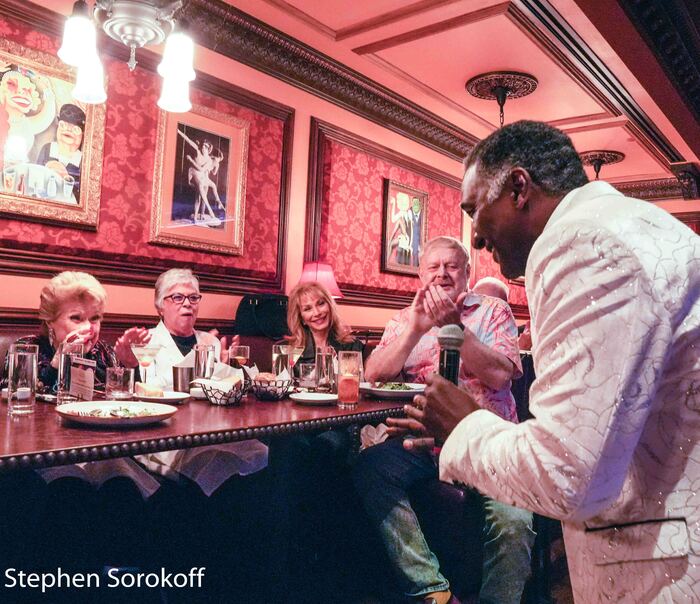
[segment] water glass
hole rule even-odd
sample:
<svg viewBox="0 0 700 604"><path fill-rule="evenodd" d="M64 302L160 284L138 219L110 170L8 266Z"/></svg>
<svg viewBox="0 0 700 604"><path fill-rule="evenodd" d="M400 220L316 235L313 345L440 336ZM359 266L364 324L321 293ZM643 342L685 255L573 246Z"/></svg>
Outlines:
<svg viewBox="0 0 700 604"><path fill-rule="evenodd" d="M338 401L339 405L356 405L359 399L359 387L362 370L362 356L360 351L340 351L338 354Z"/></svg>
<svg viewBox="0 0 700 604"><path fill-rule="evenodd" d="M106 382L105 395L108 400L124 400L132 398L134 391L134 371L132 368L118 367L108 367L106 371Z"/></svg>
<svg viewBox="0 0 700 604"><path fill-rule="evenodd" d="M317 390L324 392L333 392L335 387L335 361L336 357L335 348L329 347L319 347L316 351L316 370Z"/></svg>
<svg viewBox="0 0 700 604"><path fill-rule="evenodd" d="M272 350L272 371L276 376L286 370L287 372L291 374L290 355L292 351L292 347L289 345L273 345Z"/></svg>
<svg viewBox="0 0 700 604"><path fill-rule="evenodd" d="M58 371L57 396L56 404L59 405L78 400L78 398L70 393L71 379L71 365L73 357L82 357L84 353L84 346L80 343L61 343L58 348Z"/></svg>
<svg viewBox="0 0 700 604"><path fill-rule="evenodd" d="M210 344L196 344L193 348L195 355L195 372L194 370L195 379L210 379L213 373L216 360L215 349L214 345Z"/></svg>
<svg viewBox="0 0 700 604"><path fill-rule="evenodd" d="M313 363L301 363L298 365L299 385L300 388L315 389L317 384L316 379L316 365Z"/></svg>
<svg viewBox="0 0 700 604"><path fill-rule="evenodd" d="M13 344L9 352L8 375L8 413L12 415L25 415L33 413L35 409L38 345Z"/></svg>

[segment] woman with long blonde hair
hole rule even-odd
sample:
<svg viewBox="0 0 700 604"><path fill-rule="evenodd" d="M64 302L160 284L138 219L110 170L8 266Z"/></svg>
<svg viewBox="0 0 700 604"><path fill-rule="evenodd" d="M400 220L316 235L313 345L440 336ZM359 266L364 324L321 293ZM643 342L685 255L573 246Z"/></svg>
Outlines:
<svg viewBox="0 0 700 604"><path fill-rule="evenodd" d="M327 289L318 282L304 282L295 286L289 295L287 318L288 326L290 333L290 344L297 347L303 347L304 351L297 362L296 366L303 362L314 362L316 351L319 347L331 346L337 351L353 350L362 352L364 347L362 342L352 337L350 328L341 321L336 305Z"/></svg>

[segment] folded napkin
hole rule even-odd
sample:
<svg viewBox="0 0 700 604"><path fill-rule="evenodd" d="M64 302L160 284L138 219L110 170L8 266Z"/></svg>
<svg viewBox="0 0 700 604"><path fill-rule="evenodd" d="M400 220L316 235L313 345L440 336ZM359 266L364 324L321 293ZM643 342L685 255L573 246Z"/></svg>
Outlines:
<svg viewBox="0 0 700 604"><path fill-rule="evenodd" d="M387 432L388 428L384 423L380 423L376 427L372 425L365 425L360 432L360 438L361 444L360 449L362 450L385 441L389 437Z"/></svg>
<svg viewBox="0 0 700 604"><path fill-rule="evenodd" d="M211 378L207 379L200 378L193 381L192 384L205 385L226 392L230 391L238 381L243 381L244 377L243 370L238 368L234 368L224 363L216 362L214 368ZM237 381L231 378L238 378Z"/></svg>

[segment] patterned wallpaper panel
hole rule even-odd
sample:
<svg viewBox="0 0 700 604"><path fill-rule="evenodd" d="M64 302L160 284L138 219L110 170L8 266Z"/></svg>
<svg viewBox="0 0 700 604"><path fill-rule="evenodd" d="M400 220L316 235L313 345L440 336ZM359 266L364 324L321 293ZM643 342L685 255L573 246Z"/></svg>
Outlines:
<svg viewBox="0 0 700 604"><path fill-rule="evenodd" d="M324 180L319 257L334 267L336 279L342 287L365 287L369 291L389 291L393 293L410 293L415 291L419 282L417 277L380 272L383 199L383 182L386 178L428 193L428 238L443 234L461 238L460 196L459 190L437 182L427 177L331 139L326 139L324 153Z"/></svg>
<svg viewBox="0 0 700 604"><path fill-rule="evenodd" d="M0 219L0 241L16 248L79 256L85 258L117 259L123 262L137 262L141 259L162 260L164 265L174 262L186 263L194 268L206 266L209 272L234 273L265 277L274 275L278 251L277 247L282 161L283 122L193 89L192 102L251 121L245 211L244 256L229 256L148 244L158 110L156 103L160 90L161 77L140 67L132 74L124 62L104 57L108 80L103 171L98 232L92 232L9 219ZM0 35L18 44L55 54L61 41L37 32L21 24L0 19Z"/></svg>

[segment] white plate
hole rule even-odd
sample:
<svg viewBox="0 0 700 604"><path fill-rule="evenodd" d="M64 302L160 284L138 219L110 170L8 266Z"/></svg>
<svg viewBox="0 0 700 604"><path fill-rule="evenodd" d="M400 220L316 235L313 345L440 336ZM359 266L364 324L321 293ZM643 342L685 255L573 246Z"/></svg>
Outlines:
<svg viewBox="0 0 700 604"><path fill-rule="evenodd" d="M425 384L411 383L405 383L404 385L410 388L410 390L393 390L373 387L372 383L364 382L360 384L360 390L375 397L389 399L411 399L414 395L423 393L425 389Z"/></svg>
<svg viewBox="0 0 700 604"><path fill-rule="evenodd" d="M290 393L289 398L295 402L300 404L313 405L328 405L337 403L337 394L304 392L300 392L298 393Z"/></svg>
<svg viewBox="0 0 700 604"><path fill-rule="evenodd" d="M161 421L171 417L178 409L170 405L124 401L83 401L74 403L69 403L56 407L56 412L64 418L81 424L104 426L137 426ZM133 417L120 417L111 415L112 410L125 408L136 413L147 411L148 415L140 415ZM99 411L99 415L93 414Z"/></svg>
<svg viewBox="0 0 700 604"><path fill-rule="evenodd" d="M165 391L162 396L150 396L135 394L134 398L141 401L160 403L178 403L190 397L189 393L170 391Z"/></svg>

